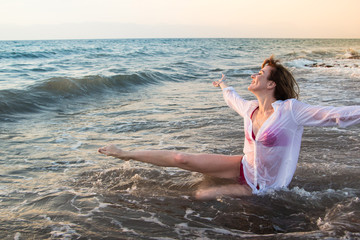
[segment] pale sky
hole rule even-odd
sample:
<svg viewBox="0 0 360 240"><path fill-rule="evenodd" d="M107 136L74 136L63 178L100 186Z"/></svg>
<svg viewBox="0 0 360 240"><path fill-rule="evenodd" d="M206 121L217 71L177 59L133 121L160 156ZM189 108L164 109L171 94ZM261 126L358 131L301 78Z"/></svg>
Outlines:
<svg viewBox="0 0 360 240"><path fill-rule="evenodd" d="M205 37L286 38L360 38L360 0L201 0L0 0L0 40L47 39L112 38L168 38Z"/></svg>

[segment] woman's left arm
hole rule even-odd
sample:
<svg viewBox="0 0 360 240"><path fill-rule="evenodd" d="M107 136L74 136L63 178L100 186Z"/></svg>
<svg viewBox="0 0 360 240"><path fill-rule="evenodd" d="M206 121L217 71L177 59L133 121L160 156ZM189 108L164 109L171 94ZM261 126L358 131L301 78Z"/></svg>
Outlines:
<svg viewBox="0 0 360 240"><path fill-rule="evenodd" d="M292 105L293 114L295 119L299 125L306 126L332 126L347 127L353 125L360 124L360 106L345 106L341 107L323 106L317 106L306 104L297 100L293 100Z"/></svg>

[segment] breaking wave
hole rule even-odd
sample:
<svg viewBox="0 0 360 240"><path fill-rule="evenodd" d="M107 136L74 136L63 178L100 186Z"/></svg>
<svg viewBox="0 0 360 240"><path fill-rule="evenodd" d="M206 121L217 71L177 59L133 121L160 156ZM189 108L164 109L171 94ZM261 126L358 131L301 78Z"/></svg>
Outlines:
<svg viewBox="0 0 360 240"><path fill-rule="evenodd" d="M168 76L157 72L141 72L129 75L115 75L110 77L97 75L89 76L85 76L81 78L61 77L57 77L51 78L30 86L24 89L8 89L0 91L0 119L6 115L21 113L35 112L48 109L66 99L72 99L83 96L90 96L108 91L115 91L119 93L133 91L142 85L152 84L163 81L175 81Z"/></svg>

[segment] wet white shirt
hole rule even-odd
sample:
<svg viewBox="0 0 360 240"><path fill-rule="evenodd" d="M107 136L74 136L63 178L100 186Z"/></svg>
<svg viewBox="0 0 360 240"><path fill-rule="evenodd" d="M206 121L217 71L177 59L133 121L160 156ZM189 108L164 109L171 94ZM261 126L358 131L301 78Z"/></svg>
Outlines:
<svg viewBox="0 0 360 240"><path fill-rule="evenodd" d="M263 123L254 140L251 116L254 111L259 105L257 100L249 101L242 99L231 86L223 89L223 95L227 104L244 118L245 141L243 150L244 156L242 161L245 179L255 194L270 189L278 189L289 185L295 172L299 155L302 135L304 126L334 126L345 127L360 123L360 106L330 107L309 105L295 99L281 100L272 103L274 110L273 114Z"/></svg>

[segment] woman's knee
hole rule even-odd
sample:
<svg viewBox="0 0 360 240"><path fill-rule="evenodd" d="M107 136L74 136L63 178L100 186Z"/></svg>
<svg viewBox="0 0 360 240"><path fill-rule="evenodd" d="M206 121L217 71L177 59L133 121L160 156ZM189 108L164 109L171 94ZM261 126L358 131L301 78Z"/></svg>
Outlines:
<svg viewBox="0 0 360 240"><path fill-rule="evenodd" d="M183 153L175 153L174 157L174 161L175 165L179 167L184 166L188 164L187 154Z"/></svg>

